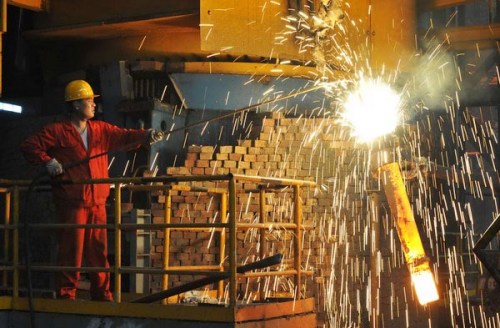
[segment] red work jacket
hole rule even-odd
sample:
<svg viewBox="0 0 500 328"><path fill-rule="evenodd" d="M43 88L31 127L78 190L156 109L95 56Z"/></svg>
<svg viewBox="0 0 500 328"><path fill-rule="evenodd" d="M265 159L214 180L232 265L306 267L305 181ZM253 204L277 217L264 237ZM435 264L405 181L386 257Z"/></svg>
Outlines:
<svg viewBox="0 0 500 328"><path fill-rule="evenodd" d="M37 133L25 140L21 145L21 149L26 159L34 165L44 164L55 157L63 166L83 160L81 164L65 169L63 174L54 178L56 180L60 179L68 180L108 178L108 156L104 155L87 161L83 159L92 156L114 150L129 144L145 142L147 138L146 130L136 130L120 128L102 121L87 121L88 150L85 149L82 138L69 120L64 120L46 126ZM54 196L59 203L74 206L91 206L105 204L110 189L108 184L83 185L79 184L56 184L52 187Z"/></svg>

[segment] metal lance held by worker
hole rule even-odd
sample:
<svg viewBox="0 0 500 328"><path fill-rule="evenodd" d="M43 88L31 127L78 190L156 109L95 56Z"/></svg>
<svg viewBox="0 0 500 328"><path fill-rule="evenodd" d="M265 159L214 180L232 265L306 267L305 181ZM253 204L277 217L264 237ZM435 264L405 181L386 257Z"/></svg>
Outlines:
<svg viewBox="0 0 500 328"><path fill-rule="evenodd" d="M299 91L295 92L285 96L278 96L275 98L263 101L259 103L241 108L206 120L202 120L182 127L165 132L158 130L154 130L154 137L150 131L149 142L151 144L167 140L168 136L176 132L182 131L186 131L193 127L205 124L248 111L257 110L260 106L264 106L272 103L296 97L314 91L325 88L325 85L321 84ZM63 169L76 166L94 159L107 155L112 151L107 151L86 157L78 161L73 162L63 166ZM135 148L141 144L140 142L134 142L112 150L113 151L121 151Z"/></svg>

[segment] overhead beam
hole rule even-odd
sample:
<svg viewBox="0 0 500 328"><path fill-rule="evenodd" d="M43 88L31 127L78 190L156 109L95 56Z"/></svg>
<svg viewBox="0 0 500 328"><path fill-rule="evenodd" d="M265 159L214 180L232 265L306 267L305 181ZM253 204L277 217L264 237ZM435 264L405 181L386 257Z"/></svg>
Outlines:
<svg viewBox="0 0 500 328"><path fill-rule="evenodd" d="M440 33L444 39L448 42L453 49L458 50L467 50L479 48L479 49L486 48L497 48L497 44L500 39L500 23L494 23L496 24L469 26L443 29Z"/></svg>
<svg viewBox="0 0 500 328"><path fill-rule="evenodd" d="M26 37L43 40L55 39L78 40L97 40L117 38L121 38L129 36L140 36L156 34L179 33L186 33L199 32L198 22L199 18L199 14L190 12L180 15L151 18L142 18L135 20L114 20L89 22L82 24L70 25L40 29L30 30L23 33Z"/></svg>
<svg viewBox="0 0 500 328"><path fill-rule="evenodd" d="M199 1L159 0L126 1L94 0L77 1L61 0L41 0L47 3L47 14L41 15L36 15L33 28L36 29L49 29L53 28L95 24L103 23L107 24L146 20L166 17L181 16L188 14L195 14L199 15ZM198 19L196 26L200 23ZM13 0L16 1L26 1L24 0Z"/></svg>
<svg viewBox="0 0 500 328"><path fill-rule="evenodd" d="M231 74L254 75L260 76L264 75L271 76L278 76L295 77L315 79L325 75L332 79L346 79L350 77L349 73L338 71L320 72L314 67L295 65L256 63L226 62L183 62L181 63L168 63L166 69L170 72L198 73L205 74Z"/></svg>
<svg viewBox="0 0 500 328"><path fill-rule="evenodd" d="M6 2L10 5L11 5L34 11L42 11L46 9L46 2L49 0L9 0Z"/></svg>
<svg viewBox="0 0 500 328"><path fill-rule="evenodd" d="M469 4L469 3L480 2L479 0L418 0L417 3L418 9L421 11L428 11L450 7Z"/></svg>

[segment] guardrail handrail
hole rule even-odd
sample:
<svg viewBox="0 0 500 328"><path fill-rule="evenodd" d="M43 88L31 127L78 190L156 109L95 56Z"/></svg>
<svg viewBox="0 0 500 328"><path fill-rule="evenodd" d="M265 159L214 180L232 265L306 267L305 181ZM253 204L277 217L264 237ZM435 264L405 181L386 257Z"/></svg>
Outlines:
<svg viewBox="0 0 500 328"><path fill-rule="evenodd" d="M281 178L229 174L223 175L162 176L156 177L114 178L70 180L56 181L63 184L111 184L114 188L114 224L63 224L59 223L49 224L31 223L26 226L30 229L57 229L62 227L80 228L84 227L103 228L115 231L115 265L108 268L88 267L68 267L36 265L30 265L30 271L85 271L112 272L115 276L114 294L116 303L121 303L121 273L151 273L163 275L162 289L168 288L168 274L203 274L207 275L224 272L229 275L229 306L236 306L236 289L238 276L236 258L236 229L260 229L260 257L264 259L264 255L266 241L264 231L272 227L294 230L294 269L278 272L256 272L239 274L244 277L253 277L283 275L293 275L295 279L295 294L299 299L303 275L312 275L312 271L305 271L301 269L302 230L314 228L302 225L302 203L300 197L301 187L314 187L316 182ZM220 256L222 260L225 256L226 235L224 229L228 229L229 242L228 269L224 271L223 261L218 265L210 265L188 266L189 270L185 270L180 266L168 266L169 254L170 232L176 230L192 230L197 231L216 231L220 233ZM8 287L8 270L13 272L12 285L13 297L19 297L19 271L27 268L19 263L19 207L20 191L28 189L32 185L32 180L16 180L0 179L0 193L5 195L5 205L4 222L0 226L4 231L4 265L0 267L3 287ZM163 263L162 268L121 267L121 234L123 230L138 230L140 229L163 229L164 233ZM220 196L221 223L171 223L171 191L181 191L214 193ZM165 196L164 223L133 224L135 223L121 223L121 189L148 191L163 191ZM236 223L236 181L259 183L259 223ZM293 223L267 222L265 206L266 191L279 192L279 188L293 189ZM227 181L227 188L210 188L184 185L179 183L201 181ZM44 181L37 184L37 188L49 186L54 182ZM218 285L218 296L223 294L223 281ZM11 230L12 232L12 250L9 248ZM12 252L12 266L7 265ZM262 300L263 294L262 288L259 292Z"/></svg>

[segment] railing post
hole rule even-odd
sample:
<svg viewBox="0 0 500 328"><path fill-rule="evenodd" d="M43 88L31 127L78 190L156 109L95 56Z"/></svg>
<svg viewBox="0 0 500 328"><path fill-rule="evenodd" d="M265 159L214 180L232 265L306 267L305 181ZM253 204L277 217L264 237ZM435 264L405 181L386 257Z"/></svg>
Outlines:
<svg viewBox="0 0 500 328"><path fill-rule="evenodd" d="M170 237L170 228L164 228L164 236L163 259L163 270L167 270L169 266L169 259ZM171 202L172 198L172 194L170 186L164 189L165 194L164 223L169 224L171 223L171 208L172 204ZM165 290L168 288L168 284L169 274L163 274L162 281L162 289ZM166 297L162 301L163 304L167 304L168 300Z"/></svg>
<svg viewBox="0 0 500 328"><path fill-rule="evenodd" d="M260 223L265 223L267 219L266 215L265 206L265 199L266 193L264 189L262 188L259 193L259 219ZM260 259L263 259L265 257L266 245L266 238L265 234L267 229L263 228L260 228L259 231L260 232L259 237L259 241L260 245L259 250ZM261 282L259 289L260 301L263 301L265 296L264 293L264 286L265 284Z"/></svg>
<svg viewBox="0 0 500 328"><path fill-rule="evenodd" d="M14 228L13 237L13 297L15 298L19 297L19 200L20 202L19 195L19 186L15 185L13 189L13 218L12 216Z"/></svg>
<svg viewBox="0 0 500 328"><path fill-rule="evenodd" d="M5 263L8 263L9 259L9 251L10 253L9 240L10 234L9 230L7 226L11 223L11 219L10 214L11 214L10 207L10 202L11 198L10 191L6 191L5 194L5 213L4 223L6 227L4 231L4 255L3 253ZM3 274L2 283L3 287L6 287L8 282L8 271L4 271Z"/></svg>
<svg viewBox="0 0 500 328"><path fill-rule="evenodd" d="M300 185L293 185L294 195L294 218L296 226L295 230L294 257L294 264L296 272L295 280L296 290L296 298L301 299L301 286L302 282L301 275L301 262L302 240L302 231L301 227L302 223L302 206L300 196Z"/></svg>
<svg viewBox="0 0 500 328"><path fill-rule="evenodd" d="M235 178L232 175L229 180L229 209L230 213L229 222L229 271L230 275L229 288L229 304L232 309L236 306L237 289L236 252L236 188Z"/></svg>
<svg viewBox="0 0 500 328"><path fill-rule="evenodd" d="M222 228L220 231L220 244L219 248L220 260L219 262L220 266L220 271L224 271L223 261L225 257L226 229ZM220 207L221 223L227 223L227 193L223 191L220 195L221 199L220 200ZM218 284L217 296L220 300L223 296L224 290L224 283L222 279Z"/></svg>
<svg viewBox="0 0 500 328"><path fill-rule="evenodd" d="M116 303L121 303L121 277L120 273L121 263L121 183L115 183L115 230L115 266L114 270L115 278L115 299Z"/></svg>

